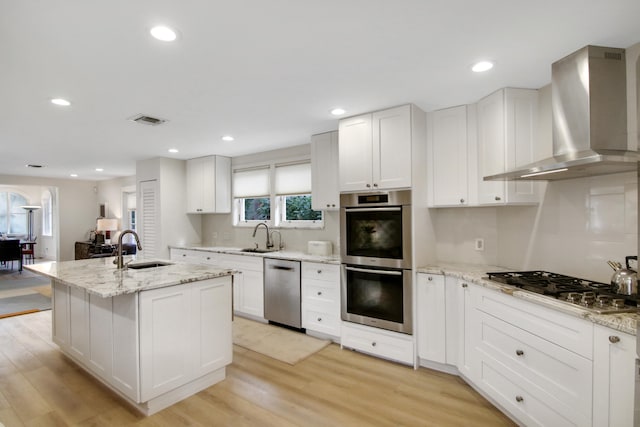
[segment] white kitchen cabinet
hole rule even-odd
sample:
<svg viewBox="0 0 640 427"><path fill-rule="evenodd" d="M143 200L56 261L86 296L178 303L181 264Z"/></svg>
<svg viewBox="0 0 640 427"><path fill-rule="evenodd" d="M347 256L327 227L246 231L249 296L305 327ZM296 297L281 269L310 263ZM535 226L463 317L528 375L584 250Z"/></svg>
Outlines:
<svg viewBox="0 0 640 427"><path fill-rule="evenodd" d="M593 327L592 323L540 305L517 299L492 290L474 289L474 302L477 330L468 332L473 353L473 381L476 386L525 425L591 425L593 374Z"/></svg>
<svg viewBox="0 0 640 427"><path fill-rule="evenodd" d="M63 352L124 397L147 416L224 379L224 367L232 362L232 344L231 281L228 276L106 298L87 293L84 289L65 285L52 279L53 297L53 339Z"/></svg>
<svg viewBox="0 0 640 427"><path fill-rule="evenodd" d="M475 154L474 145L476 140L475 115L475 105L464 105L427 113L427 137L428 157L427 161L428 185L428 206L435 207L467 206L477 204L477 185L476 168L471 168L470 163L475 160Z"/></svg>
<svg viewBox="0 0 640 427"><path fill-rule="evenodd" d="M410 365L414 365L414 348L412 336L385 330L347 322L342 322L341 337L341 347L346 347L379 357Z"/></svg>
<svg viewBox="0 0 640 427"><path fill-rule="evenodd" d="M416 328L417 334L418 357L427 361L440 363L442 364L446 363L446 350L445 279L443 275L425 274L417 274L417 290L416 288L417 302L416 306L417 314L417 324Z"/></svg>
<svg viewBox="0 0 640 427"><path fill-rule="evenodd" d="M264 320L264 300L263 257L227 254L219 254L219 265L224 268L228 268L238 271L234 276L234 310L237 314L242 315L260 320Z"/></svg>
<svg viewBox="0 0 640 427"><path fill-rule="evenodd" d="M339 127L339 167L340 191L361 191L411 187L412 182L411 173L413 123L412 114L425 114L412 104L340 120Z"/></svg>
<svg viewBox="0 0 640 427"><path fill-rule="evenodd" d="M336 265L302 261L301 266L301 288L302 300L301 304L302 320L302 327L309 332L315 332L329 337L335 341L339 340L341 332L340 299L340 266Z"/></svg>
<svg viewBox="0 0 640 427"><path fill-rule="evenodd" d="M339 194L340 192L338 178L338 131L333 131L311 136L311 160L312 182L312 208L315 210L339 210Z"/></svg>
<svg viewBox="0 0 640 427"><path fill-rule="evenodd" d="M207 156L188 160L186 161L187 178L187 213L229 213L231 210L231 158L220 156Z"/></svg>
<svg viewBox="0 0 640 427"><path fill-rule="evenodd" d="M535 161L534 152L538 122L537 115L537 90L527 89L503 88L480 100L477 104L478 181L478 204L483 205L530 204L539 202L539 183L528 181L483 181L484 176L498 174Z"/></svg>
<svg viewBox="0 0 640 427"><path fill-rule="evenodd" d="M630 427L634 425L634 401L636 345L636 336L616 331L600 325L594 325L594 348L593 371L594 392L593 403L593 427Z"/></svg>
<svg viewBox="0 0 640 427"><path fill-rule="evenodd" d="M181 261L189 263L216 265L219 263L218 259L218 253L213 252L203 251L188 249L170 248L170 259L176 261Z"/></svg>

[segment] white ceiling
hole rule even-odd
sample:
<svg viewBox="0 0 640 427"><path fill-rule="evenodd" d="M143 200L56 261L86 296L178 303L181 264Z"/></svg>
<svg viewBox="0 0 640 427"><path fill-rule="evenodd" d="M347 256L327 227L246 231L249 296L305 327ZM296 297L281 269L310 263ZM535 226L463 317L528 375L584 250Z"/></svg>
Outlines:
<svg viewBox="0 0 640 427"><path fill-rule="evenodd" d="M0 9L0 174L63 177L76 172L80 179L102 179L135 174L135 160L164 156L186 159L211 154L234 156L307 143L311 134L337 129L337 121L328 110L339 105L352 115L410 102L428 110L472 102L504 86L539 88L550 82L550 63L588 44L626 48L640 41L640 0L439 0L238 0L230 1L194 0L114 0L106 1L68 0L3 0ZM170 44L151 39L147 31L159 22L179 29L179 40ZM160 127L142 125L126 120L138 112L170 120ZM486 74L473 74L469 66L480 59L492 59L497 66ZM56 96L70 99L72 107L57 107L48 101ZM230 143L219 140L226 133L237 139ZM45 165L40 170L25 168L28 163ZM174 147L181 151L173 155L166 151Z"/></svg>

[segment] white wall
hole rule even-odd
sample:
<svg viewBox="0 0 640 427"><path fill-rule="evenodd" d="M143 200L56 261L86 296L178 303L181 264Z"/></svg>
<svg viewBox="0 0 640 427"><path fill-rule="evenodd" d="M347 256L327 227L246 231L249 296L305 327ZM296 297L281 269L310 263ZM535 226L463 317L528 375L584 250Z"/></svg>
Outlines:
<svg viewBox="0 0 640 427"><path fill-rule="evenodd" d="M54 245L54 240L50 239L46 242L38 243L37 250L42 252L46 244L50 245L51 249L57 252L57 259L61 261L74 260L74 251L75 241L88 240L90 230L95 228L95 222L98 212L97 193L97 182L93 181L56 179L5 175L0 175L0 184L11 186L31 186L51 188L57 188L58 198L58 218L54 218L54 232L58 229L58 249ZM39 194L34 203L39 204Z"/></svg>

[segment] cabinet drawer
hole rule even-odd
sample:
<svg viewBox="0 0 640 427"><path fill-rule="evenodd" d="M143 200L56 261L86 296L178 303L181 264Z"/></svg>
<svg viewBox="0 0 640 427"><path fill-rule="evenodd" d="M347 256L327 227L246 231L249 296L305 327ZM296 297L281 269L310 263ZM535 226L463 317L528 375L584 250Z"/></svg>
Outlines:
<svg viewBox="0 0 640 427"><path fill-rule="evenodd" d="M592 361L485 313L479 312L479 318L481 325L478 347L485 354L507 367L521 379L517 381L519 385L526 388L530 393L556 410L568 416L573 412L587 414L591 413L592 379Z"/></svg>
<svg viewBox="0 0 640 427"><path fill-rule="evenodd" d="M593 325L589 322L531 302L521 300L509 295L504 295L498 292L484 289L477 293L477 298L474 302L477 309L509 323L534 335L563 347L591 360L593 353Z"/></svg>
<svg viewBox="0 0 640 427"><path fill-rule="evenodd" d="M218 253L201 251L182 249L171 249L170 256L171 259L177 261L182 261L190 263L200 263L214 265L218 263L217 257Z"/></svg>
<svg viewBox="0 0 640 427"><path fill-rule="evenodd" d="M303 279L310 279L333 282L339 284L340 276L339 265L319 263L303 262L301 268L301 275Z"/></svg>
<svg viewBox="0 0 640 427"><path fill-rule="evenodd" d="M303 296L302 294L303 301L319 305L325 306L332 312L340 312L340 295L339 290L334 287L325 285L327 283L314 280L307 280L303 286Z"/></svg>
<svg viewBox="0 0 640 427"><path fill-rule="evenodd" d="M239 255L223 254L219 254L218 261L220 266L227 268L231 268L242 271L250 270L253 271L263 272L263 258L261 257Z"/></svg>
<svg viewBox="0 0 640 427"><path fill-rule="evenodd" d="M480 375L479 379L483 390L509 412L513 414L523 425L544 427L549 426L559 427L580 425L584 426L591 425L590 412L585 414L576 409L568 415L559 413L527 390L502 366L489 358L483 358L480 363Z"/></svg>
<svg viewBox="0 0 640 427"><path fill-rule="evenodd" d="M380 357L407 364L414 364L414 350L412 337L384 330L365 327L347 322L342 322L341 346L351 348Z"/></svg>
<svg viewBox="0 0 640 427"><path fill-rule="evenodd" d="M319 332L336 337L340 337L340 331L341 321L339 313L329 313L315 310L312 308L304 306L302 312L302 327L311 330Z"/></svg>

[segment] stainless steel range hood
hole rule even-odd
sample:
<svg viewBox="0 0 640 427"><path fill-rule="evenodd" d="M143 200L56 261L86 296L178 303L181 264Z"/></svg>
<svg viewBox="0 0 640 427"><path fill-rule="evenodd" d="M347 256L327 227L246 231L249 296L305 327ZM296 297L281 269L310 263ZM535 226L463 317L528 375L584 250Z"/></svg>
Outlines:
<svg viewBox="0 0 640 427"><path fill-rule="evenodd" d="M557 180L624 172L637 170L639 157L637 152L628 150L627 135L626 66L624 49L588 46L552 64L553 157L508 172L484 177L484 181L493 180Z"/></svg>

